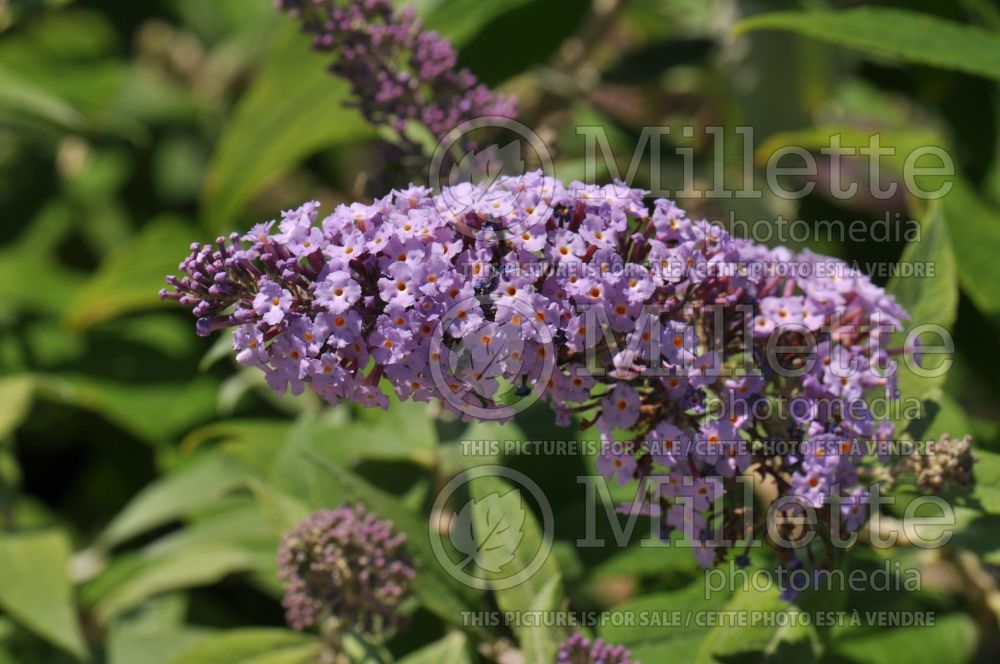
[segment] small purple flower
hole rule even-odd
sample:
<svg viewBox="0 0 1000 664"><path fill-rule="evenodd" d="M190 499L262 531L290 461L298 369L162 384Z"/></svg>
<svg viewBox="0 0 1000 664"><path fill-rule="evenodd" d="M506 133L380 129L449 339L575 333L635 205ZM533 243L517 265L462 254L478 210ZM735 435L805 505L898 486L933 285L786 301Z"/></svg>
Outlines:
<svg viewBox="0 0 1000 664"><path fill-rule="evenodd" d="M560 645L556 660L557 664L640 664L637 660L633 660L630 651L623 646L607 644L599 638L592 642L580 632L576 632Z"/></svg>
<svg viewBox="0 0 1000 664"><path fill-rule="evenodd" d="M628 429L632 427L638 419L640 410L640 398L634 389L625 383L618 383L602 401L602 417L605 425L612 428Z"/></svg>
<svg viewBox="0 0 1000 664"><path fill-rule="evenodd" d="M273 282L268 281L261 284L260 289L253 302L254 311L269 325L277 325L283 320L293 300L291 293Z"/></svg>
<svg viewBox="0 0 1000 664"><path fill-rule="evenodd" d="M624 485L633 479L637 464L630 445L626 443L614 443L605 439L602 451L596 461L596 468L606 479L616 479L618 483Z"/></svg>

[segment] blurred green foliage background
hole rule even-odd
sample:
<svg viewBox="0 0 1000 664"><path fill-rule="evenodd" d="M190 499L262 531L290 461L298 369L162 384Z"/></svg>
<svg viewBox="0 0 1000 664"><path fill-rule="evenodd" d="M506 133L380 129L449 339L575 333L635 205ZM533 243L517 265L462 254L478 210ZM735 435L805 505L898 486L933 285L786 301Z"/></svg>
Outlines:
<svg viewBox="0 0 1000 664"><path fill-rule="evenodd" d="M191 243L268 218L309 198L329 206L367 195L379 165L373 133L345 102L346 86L325 73L327 61L268 0L0 0L0 662L295 662L315 656L316 643L284 630L273 557L278 535L309 510L360 497L426 542L426 510L443 478L476 460L458 454L455 440L478 438L567 439L583 434L557 430L545 409L527 411L505 428L442 421L432 409L395 403L387 414L324 408L313 398L276 399L256 372L241 370L229 359L228 338L200 340L188 315L156 295ZM1000 29L1000 9L988 0L863 3L831 0L633 0L418 0L421 16L459 46L462 62L489 84L521 96L524 121L558 139L557 174L565 180L583 176L581 124L605 126L624 173L644 125L753 126L758 148L810 141L838 130L847 138L877 131L900 148L925 142L947 147L961 169L954 190L940 204L841 202L816 194L796 203L773 198L680 201L690 212L711 218L880 219L886 211L941 225L933 243L811 243L817 250L854 259L893 262L905 251L922 251L943 267L941 277L922 287L893 284L912 310L953 330L958 352L946 381L903 383L929 406L919 433L974 434L980 453L980 487L955 545L933 555L902 550L889 554L926 572L923 592L844 598L841 605L934 609L942 616L933 630L847 630L823 651L812 634L757 631L608 629L606 638L629 644L643 661L759 660L793 653L801 661L987 661L999 648L997 570L1000 559L1000 466L991 454L1000 452L1000 208L998 68L967 72L843 47L856 31L819 22L820 39L787 31L732 32L738 20L765 10L846 10L861 4L901 7L992 32ZM541 482L556 511L558 542L550 573L578 609L702 607L689 556L638 550L575 551L581 521L575 471L586 472L593 460L504 459ZM478 661L474 646L539 643L537 653L550 653L555 635L455 629L458 610L507 603L427 574L408 631L387 646L397 657L428 645L421 661ZM693 149L698 179L707 188L720 155L733 183L742 183L740 142L733 139L721 156L702 131L687 139L677 131L667 144ZM936 33L930 23L925 32L895 32L919 52ZM679 189L683 163L668 154L661 165ZM307 462L303 449L330 461L329 469Z"/></svg>

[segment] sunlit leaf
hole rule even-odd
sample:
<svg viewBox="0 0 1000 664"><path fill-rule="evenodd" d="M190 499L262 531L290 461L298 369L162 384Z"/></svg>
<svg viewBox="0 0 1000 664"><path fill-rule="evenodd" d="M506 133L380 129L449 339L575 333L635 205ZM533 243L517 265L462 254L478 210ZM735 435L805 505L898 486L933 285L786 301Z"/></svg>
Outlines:
<svg viewBox="0 0 1000 664"><path fill-rule="evenodd" d="M174 660L172 664L271 664L315 661L322 649L322 644L314 637L286 630L257 628L234 630L204 640L184 652Z"/></svg>
<svg viewBox="0 0 1000 664"><path fill-rule="evenodd" d="M37 532L0 533L0 605L6 613L36 633L80 659L85 659L87 650L76 614L69 577L70 549L68 540L59 531L41 531Z"/></svg>
<svg viewBox="0 0 1000 664"><path fill-rule="evenodd" d="M0 411L0 442L8 436L18 427L27 415L30 409L35 389L34 379L30 376L13 376L0 379L0 403L2 407Z"/></svg>
<svg viewBox="0 0 1000 664"><path fill-rule="evenodd" d="M328 75L326 68L331 56L312 52L309 38L301 34L297 25L289 22L274 37L269 46L262 69L227 126L209 166L202 196L204 225L213 232L227 232L247 202L265 186L307 156L341 142L362 139L370 133L357 111L343 107L347 96L347 84Z"/></svg>
<svg viewBox="0 0 1000 664"><path fill-rule="evenodd" d="M974 190L970 184L961 179L957 179L953 188L943 199L953 249L963 290L983 313L1000 321L1000 264L996 250L1000 245L1000 213L994 205L987 204Z"/></svg>
<svg viewBox="0 0 1000 664"><path fill-rule="evenodd" d="M66 321L73 329L83 329L116 316L138 310L146 310L171 304L161 302L157 293L164 287L166 275L177 273L177 265L187 254L192 241L199 238L199 233L183 220L171 217L165 217L152 222L131 242L110 254L92 277L85 282L70 304L66 313Z"/></svg>
<svg viewBox="0 0 1000 664"><path fill-rule="evenodd" d="M95 611L98 618L105 622L121 612L137 606L150 597L176 590L214 584L229 575L263 568L273 564L274 550L255 551L245 547L220 544L184 547L161 555L155 555L144 560L134 569L102 599L96 604Z"/></svg>
<svg viewBox="0 0 1000 664"><path fill-rule="evenodd" d="M699 580L685 589L662 593L651 593L634 599L614 609L623 616L648 616L644 622L636 620L609 620L600 628L600 636L610 643L619 643L628 646L637 658L642 657L642 661L657 661L669 655L683 661L694 661L700 647L710 631L709 627L695 620L695 612L702 610L718 610L724 607L729 593L711 593L706 600L705 584Z"/></svg>
<svg viewBox="0 0 1000 664"><path fill-rule="evenodd" d="M774 621L735 626L722 624L713 627L699 648L697 662L710 664L716 661L755 652L775 654L781 646L782 640L779 626L783 621L776 619ZM766 613L795 612L796 609L780 599L777 589L773 588L767 591L749 590L743 589L737 592L725 607L725 611L735 614L746 613L753 615L761 615ZM791 616L787 622L792 622L795 618Z"/></svg>
<svg viewBox="0 0 1000 664"><path fill-rule="evenodd" d="M186 516L194 511L211 505L244 481L247 473L239 465L219 454L210 454L185 468L170 474L145 488L108 526L97 540L103 546L114 546L147 531Z"/></svg>
<svg viewBox="0 0 1000 664"><path fill-rule="evenodd" d="M840 658L858 664L896 662L911 664L929 664L946 661L958 664L970 661L976 650L977 630L974 620L965 615L939 616L933 626L923 626L908 628L869 630L858 635L841 637L831 644L833 652Z"/></svg>
<svg viewBox="0 0 1000 664"><path fill-rule="evenodd" d="M241 214L245 205L266 186L308 156L341 144L369 139L376 134L355 109L345 107L344 102L350 100L348 85L343 80L330 76L327 70L332 55L312 52L309 37L301 33L297 24L289 22L276 33L268 47L263 66L229 123L209 166L202 197L204 225L214 232L227 231ZM429 0L418 5L428 28L439 31L459 46L489 20L505 11L525 4L529 0L463 0L444 2Z"/></svg>
<svg viewBox="0 0 1000 664"><path fill-rule="evenodd" d="M932 278L924 271L909 276L897 276L890 281L888 289L911 316L908 328L934 324L938 330L950 330L956 318L959 294L957 268L946 223L939 203L930 205L926 218L921 222L921 237L907 246L899 261L900 267L934 271ZM938 375L931 377L919 375L910 369L907 363L916 360L900 358L898 366L898 383L902 398L924 399L933 388L942 386L947 373L939 370ZM918 369L930 371L936 366L922 360Z"/></svg>
<svg viewBox="0 0 1000 664"><path fill-rule="evenodd" d="M767 29L789 30L815 38L890 58L972 73L1000 80L1000 35L972 26L964 25L916 12L891 8L863 7L843 11L778 12L754 16L739 23L734 30L738 32Z"/></svg>
<svg viewBox="0 0 1000 664"><path fill-rule="evenodd" d="M23 120L33 120L45 123L63 130L81 131L86 125L86 119L73 107L60 98L0 67L0 115Z"/></svg>
<svg viewBox="0 0 1000 664"><path fill-rule="evenodd" d="M437 664L444 661L450 664L471 664L472 660L469 653L467 637L463 633L455 631L450 633L443 638L408 655L399 660L397 664Z"/></svg>
<svg viewBox="0 0 1000 664"><path fill-rule="evenodd" d="M473 551L463 551L474 563L488 573L482 576L488 580L494 576L501 579L527 569L538 554L548 556L536 573L510 588L493 590L498 607L503 611L555 610L561 602L562 596L561 574L544 541L544 533L531 511L529 498L523 495L520 489L498 477L482 476L471 479L468 484L471 499L452 520L452 527L460 528L464 512L469 511L475 535ZM559 642L566 636L563 629L546 626L543 631L529 624L514 626L520 641L528 645L537 661L545 661L553 657ZM458 542L452 535L452 542L458 546Z"/></svg>

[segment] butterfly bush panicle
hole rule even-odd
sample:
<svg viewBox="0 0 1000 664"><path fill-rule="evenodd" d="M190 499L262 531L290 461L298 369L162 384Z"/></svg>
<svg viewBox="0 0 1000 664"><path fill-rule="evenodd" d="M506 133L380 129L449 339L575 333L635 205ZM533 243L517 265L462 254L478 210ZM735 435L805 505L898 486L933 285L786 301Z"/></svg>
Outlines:
<svg viewBox="0 0 1000 664"><path fill-rule="evenodd" d="M800 496L788 510L816 509L824 524L839 518L843 529L855 530L865 521L868 496L858 469L885 461L874 450L893 438L893 426L870 409L870 395L895 398L892 336L907 316L892 297L840 259L764 246L733 237L709 222L689 219L674 203L659 198L648 207L641 189L562 182L535 172L518 177L501 177L490 185L459 184L436 194L415 185L366 204L342 205L320 220L316 202L282 214L281 221L259 225L245 235L194 247L163 295L194 309L200 334L232 326L238 362L262 369L276 392L313 390L328 401L387 407L389 399L379 386L389 386L400 400L428 401L437 398L466 419L509 418L507 386L548 401L562 425L584 416L583 427L596 427L604 444L597 469L618 483L640 480L645 501L629 506L659 521L664 538L677 531L692 541L698 562L707 567L724 559L729 548L714 541L753 540L767 532L760 520L748 524L723 495L742 495L736 479L747 473L769 478L782 495ZM783 561L803 554L769 541ZM632 440L615 441L621 430L632 431Z"/></svg>
<svg viewBox="0 0 1000 664"><path fill-rule="evenodd" d="M599 638L592 642L580 632L576 632L560 645L557 653L556 664L641 664L637 660L633 660L630 651L623 646L606 644Z"/></svg>
<svg viewBox="0 0 1000 664"><path fill-rule="evenodd" d="M923 493L939 494L952 488L967 489L972 485L973 479L972 471L976 460L972 453L971 436L966 436L960 439L954 439L946 434L936 441L929 441L924 449L915 450L910 454L901 458L896 465L894 475L913 475L918 489Z"/></svg>
<svg viewBox="0 0 1000 664"><path fill-rule="evenodd" d="M410 583L414 577L414 569L403 548L406 535L394 533L391 523L368 514L361 505L347 506L315 512L283 537L278 554L279 575L285 588L283 603L289 625L300 631L318 623L323 630L336 630L343 626L376 636L396 629L400 623L399 605L407 596Z"/></svg>
<svg viewBox="0 0 1000 664"><path fill-rule="evenodd" d="M427 128L439 141L464 121L483 116L500 116L513 118L516 113L516 104L513 98L497 94L479 82L469 70L458 67L457 53L453 46L434 32L425 30L412 7L398 11L390 0L278 0L278 6L302 21L304 30L313 36L314 49L337 53L337 61L330 67L333 73L349 82L360 111L370 123L389 126L402 133L408 121L417 121Z"/></svg>

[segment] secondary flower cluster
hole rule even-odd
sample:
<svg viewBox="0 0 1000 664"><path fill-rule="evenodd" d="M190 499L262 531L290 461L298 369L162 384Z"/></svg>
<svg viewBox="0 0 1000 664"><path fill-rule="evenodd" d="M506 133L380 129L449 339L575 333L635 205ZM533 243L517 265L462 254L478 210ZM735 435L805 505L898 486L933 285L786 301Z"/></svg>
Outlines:
<svg viewBox="0 0 1000 664"><path fill-rule="evenodd" d="M285 586L284 606L288 623L298 631L319 623L324 630L336 630L342 625L368 634L377 635L396 629L399 622L398 607L408 594L409 585L414 576L414 570L403 549L405 535L394 533L392 524L367 513L361 505L315 512L284 536L278 554L279 575Z"/></svg>
<svg viewBox="0 0 1000 664"><path fill-rule="evenodd" d="M960 439L954 439L946 434L936 441L930 441L926 448L914 451L910 454L899 459L896 465L894 475L913 475L918 489L925 493L939 494L950 488L967 489L973 484L973 469L976 459L972 453L971 436L966 436Z"/></svg>
<svg viewBox="0 0 1000 664"><path fill-rule="evenodd" d="M572 636L561 644L558 651L556 664L641 664L637 661L632 659L630 651L623 646L606 644L599 638L592 642L579 632L575 632Z"/></svg>
<svg viewBox="0 0 1000 664"><path fill-rule="evenodd" d="M516 105L513 99L495 93L479 82L469 70L457 66L457 54L453 46L434 32L424 30L412 6L398 12L391 0L278 0L279 7L302 20L305 31L313 35L315 48L320 51L337 53L338 58L331 68L332 72L350 83L360 111L372 124L389 126L402 133L409 121L420 121L439 141L463 121L482 116L515 117Z"/></svg>
<svg viewBox="0 0 1000 664"><path fill-rule="evenodd" d="M284 213L280 222L257 225L249 234L194 247L163 295L194 309L200 334L232 326L238 362L261 368L275 391L312 389L332 404L344 400L368 406L388 407L384 384L401 400L439 400L469 419L506 419L536 396L548 401L563 425L580 415L584 427L595 426L607 445L598 470L621 482L659 478L661 491L637 508L659 520L665 537L678 530L696 544L695 555L705 567L723 559L728 548L716 540L753 540L765 530L761 520L746 524L739 507L719 501L725 493L739 494L735 478L749 470L770 479L781 495L799 494L801 502L854 530L863 522L867 495L856 472L859 465L876 460L861 443L892 438L892 425L874 418L865 398L870 391L894 392L889 336L906 316L891 296L835 258L766 247L732 237L709 222L691 220L672 202L661 199L646 207L643 191L616 185L569 184L535 173L498 179L491 186L463 184L436 195L416 185L367 204L342 205L320 221L316 202ZM615 442L616 429L632 432L631 442ZM796 552L773 544L783 559L796 558Z"/></svg>

